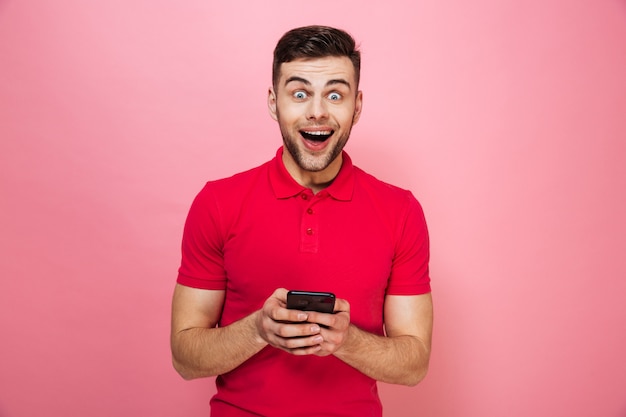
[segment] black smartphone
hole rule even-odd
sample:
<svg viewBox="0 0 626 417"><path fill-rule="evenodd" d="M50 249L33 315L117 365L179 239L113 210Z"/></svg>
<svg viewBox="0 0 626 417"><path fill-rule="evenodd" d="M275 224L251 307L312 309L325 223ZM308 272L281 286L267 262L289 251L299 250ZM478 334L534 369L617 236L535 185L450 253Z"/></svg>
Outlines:
<svg viewBox="0 0 626 417"><path fill-rule="evenodd" d="M335 294L327 292L297 291L293 290L288 292L287 297L287 308L308 311L315 311L325 313L333 313L335 302Z"/></svg>

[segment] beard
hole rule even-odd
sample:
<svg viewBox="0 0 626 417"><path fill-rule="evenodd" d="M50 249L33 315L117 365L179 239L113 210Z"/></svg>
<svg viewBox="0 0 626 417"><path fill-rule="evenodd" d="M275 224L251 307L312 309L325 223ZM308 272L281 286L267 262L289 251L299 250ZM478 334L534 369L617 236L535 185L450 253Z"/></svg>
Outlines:
<svg viewBox="0 0 626 417"><path fill-rule="evenodd" d="M306 171L315 172L323 171L325 169L340 155L348 139L348 135L346 135L339 140L335 145L319 154L311 154L305 150L301 150L296 143L297 140L287 133L283 132L283 142L286 148L300 168Z"/></svg>
<svg viewBox="0 0 626 417"><path fill-rule="evenodd" d="M298 130L291 132L280 122L280 118L278 117L279 126L285 147L299 167L303 170L311 172L320 172L327 168L342 152L349 138L352 126L339 138L335 144L330 146L319 152L314 153L305 149L301 145L301 136Z"/></svg>

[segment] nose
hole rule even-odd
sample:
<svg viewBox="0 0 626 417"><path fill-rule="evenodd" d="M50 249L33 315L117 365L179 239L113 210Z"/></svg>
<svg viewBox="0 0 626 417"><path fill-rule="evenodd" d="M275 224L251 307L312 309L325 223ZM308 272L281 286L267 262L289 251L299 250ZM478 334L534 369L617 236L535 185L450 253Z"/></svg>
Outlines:
<svg viewBox="0 0 626 417"><path fill-rule="evenodd" d="M325 102L323 97L315 97L309 101L309 105L307 108L307 113L306 117L310 120L315 120L324 119L328 117L327 103Z"/></svg>

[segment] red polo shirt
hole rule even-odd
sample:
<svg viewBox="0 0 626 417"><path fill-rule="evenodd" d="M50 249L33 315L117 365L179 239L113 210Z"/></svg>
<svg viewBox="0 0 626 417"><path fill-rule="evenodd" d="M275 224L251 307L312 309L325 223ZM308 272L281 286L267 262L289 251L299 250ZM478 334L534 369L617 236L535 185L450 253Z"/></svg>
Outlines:
<svg viewBox="0 0 626 417"><path fill-rule="evenodd" d="M428 234L421 206L410 192L382 182L354 166L344 151L342 168L331 185L316 194L295 182L282 163L282 147L275 158L261 166L225 179L208 182L193 202L185 227L182 248L182 260L177 282L182 285L203 289L226 290L226 298L219 326L225 326L259 309L276 288L329 291L350 302L352 324L373 333L383 335L383 304L385 295L415 295L430 292ZM375 381L334 357L294 356L268 346L236 369L217 378L218 391L212 402L212 417L235 416L380 416L382 412Z"/></svg>

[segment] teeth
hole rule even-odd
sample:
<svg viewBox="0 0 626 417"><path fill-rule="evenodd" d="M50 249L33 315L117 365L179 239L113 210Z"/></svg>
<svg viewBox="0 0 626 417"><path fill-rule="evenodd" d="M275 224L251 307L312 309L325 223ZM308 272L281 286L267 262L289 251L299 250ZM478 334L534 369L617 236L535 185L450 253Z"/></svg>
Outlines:
<svg viewBox="0 0 626 417"><path fill-rule="evenodd" d="M310 135L318 135L316 136L330 135L332 131L303 131L306 133Z"/></svg>

